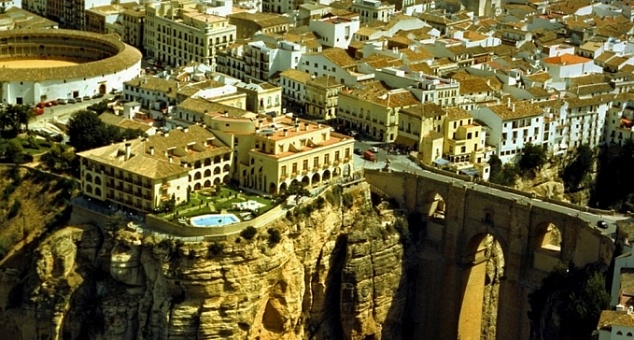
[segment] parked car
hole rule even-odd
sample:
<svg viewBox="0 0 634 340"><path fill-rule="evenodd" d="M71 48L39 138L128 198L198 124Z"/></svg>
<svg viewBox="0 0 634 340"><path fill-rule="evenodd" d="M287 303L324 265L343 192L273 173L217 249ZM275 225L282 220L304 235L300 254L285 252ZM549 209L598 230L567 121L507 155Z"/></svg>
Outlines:
<svg viewBox="0 0 634 340"><path fill-rule="evenodd" d="M354 154L361 155L363 154L363 150L359 148L356 148L353 150Z"/></svg>
<svg viewBox="0 0 634 340"><path fill-rule="evenodd" d="M88 95L84 95L82 99L85 101L87 101L91 99L92 98Z"/></svg>
<svg viewBox="0 0 634 340"><path fill-rule="evenodd" d="M370 146L369 151L374 153L378 153L379 151L378 147L374 146L372 147L371 148Z"/></svg>
<svg viewBox="0 0 634 340"><path fill-rule="evenodd" d="M608 227L606 222L602 220L598 220L600 221L597 221L597 227L603 229L607 229L607 227Z"/></svg>
<svg viewBox="0 0 634 340"><path fill-rule="evenodd" d="M40 102L36 104L35 107L38 108L44 108L45 106L45 102Z"/></svg>
<svg viewBox="0 0 634 340"><path fill-rule="evenodd" d="M77 102L74 98L69 98L67 101L68 104L73 104Z"/></svg>
<svg viewBox="0 0 634 340"><path fill-rule="evenodd" d="M35 115L42 115L44 113L44 109L39 107L35 107L34 110Z"/></svg>
<svg viewBox="0 0 634 340"><path fill-rule="evenodd" d="M365 159L371 161L376 161L376 154L368 150L369 151L364 152L363 157Z"/></svg>
<svg viewBox="0 0 634 340"><path fill-rule="evenodd" d="M94 94L92 97L92 99L96 99L101 98L105 95L101 93L96 93L98 94Z"/></svg>
<svg viewBox="0 0 634 340"><path fill-rule="evenodd" d="M77 102L78 103L83 101L82 98L83 97L78 97L74 98L75 102Z"/></svg>
<svg viewBox="0 0 634 340"><path fill-rule="evenodd" d="M64 98L58 98L57 101L58 104L63 105L67 103L67 100Z"/></svg>

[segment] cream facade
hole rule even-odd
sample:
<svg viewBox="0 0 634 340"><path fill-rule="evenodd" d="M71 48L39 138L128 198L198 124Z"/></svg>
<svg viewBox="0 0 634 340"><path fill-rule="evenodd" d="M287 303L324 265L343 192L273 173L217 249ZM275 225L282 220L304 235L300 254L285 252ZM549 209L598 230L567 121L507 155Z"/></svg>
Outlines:
<svg viewBox="0 0 634 340"><path fill-rule="evenodd" d="M216 66L216 56L219 51L223 50L236 39L236 27L229 24L228 18L208 13L195 2L186 1L178 2L165 1L158 3L147 3L146 8L146 15L144 29L144 45L147 56L154 59L159 63L167 65L178 65L182 66L192 61L211 65L214 70Z"/></svg>
<svg viewBox="0 0 634 340"><path fill-rule="evenodd" d="M232 153L231 149L218 140L215 135L202 126L194 125L187 128L179 129L163 134L110 145L78 153L80 160L80 170L83 195L142 212L151 212L162 209L170 201L179 204L187 201L189 192L216 185L230 180Z"/></svg>
<svg viewBox="0 0 634 340"><path fill-rule="evenodd" d="M386 2L382 2L379 0L355 0L352 5L351 8L352 11L359 13L361 23L366 23L378 20L378 21L389 22L394 14L395 10L395 5Z"/></svg>
<svg viewBox="0 0 634 340"><path fill-rule="evenodd" d="M306 99L305 103L306 107L306 113L310 116L325 120L335 119L337 111L339 93L341 92L344 86L334 78L329 76L325 76L310 80L305 84Z"/></svg>
<svg viewBox="0 0 634 340"><path fill-rule="evenodd" d="M324 185L335 179L349 176L353 173L354 165L352 158L352 153L354 146L354 138L333 132L329 126L322 125L307 121L293 120L287 117L260 126L255 134L255 146L249 153L249 163L241 166L241 183L245 186L262 192L273 193L285 192L293 185L301 185L307 187L315 187Z"/></svg>

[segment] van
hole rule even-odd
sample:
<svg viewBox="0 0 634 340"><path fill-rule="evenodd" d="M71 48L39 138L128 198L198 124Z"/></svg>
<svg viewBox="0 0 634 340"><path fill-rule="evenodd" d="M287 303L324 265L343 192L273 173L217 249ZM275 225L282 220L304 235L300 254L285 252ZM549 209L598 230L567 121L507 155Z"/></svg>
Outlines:
<svg viewBox="0 0 634 340"><path fill-rule="evenodd" d="M363 158L366 160L372 161L376 161L376 154L370 151L365 151L363 155Z"/></svg>

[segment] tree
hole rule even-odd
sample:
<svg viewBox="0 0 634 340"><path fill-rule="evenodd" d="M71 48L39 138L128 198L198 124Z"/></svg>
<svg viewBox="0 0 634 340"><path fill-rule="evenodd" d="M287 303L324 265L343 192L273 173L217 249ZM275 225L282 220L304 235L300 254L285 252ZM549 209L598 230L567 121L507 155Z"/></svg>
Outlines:
<svg viewBox="0 0 634 340"><path fill-rule="evenodd" d="M531 172L534 172L541 169L542 166L546 163L547 157L545 148L540 145L534 145L531 143L527 143L524 147L522 154L519 160L518 165L520 172L524 174Z"/></svg>
<svg viewBox="0 0 634 340"><path fill-rule="evenodd" d="M513 186L515 183L518 175L516 167L512 164L503 164L497 155L492 155L489 159L490 171L490 175L489 180L490 182L506 186Z"/></svg>
<svg viewBox="0 0 634 340"><path fill-rule="evenodd" d="M21 163L24 159L24 154L22 145L19 140L15 139L10 139L12 140L4 141L0 146L0 152L4 157L5 160L10 162L17 163Z"/></svg>
<svg viewBox="0 0 634 340"><path fill-rule="evenodd" d="M29 106L25 105L9 105L6 110L12 118L12 128L14 133L18 133L22 125L25 125L25 128L28 132L28 125L29 121L33 118L34 114L33 108Z"/></svg>
<svg viewBox="0 0 634 340"><path fill-rule="evenodd" d="M591 170L594 163L594 157L592 149L587 145L583 144L577 150L574 160L571 162L564 168L562 176L567 190L571 191L577 189L584 179L586 179L588 174Z"/></svg>
<svg viewBox="0 0 634 340"><path fill-rule="evenodd" d="M287 191L288 196L289 195L295 195L295 204L297 205L303 196L304 197L310 197L311 195L309 191L302 185L296 182L293 182L289 187Z"/></svg>
<svg viewBox="0 0 634 340"><path fill-rule="evenodd" d="M107 137L103 135L102 123L97 114L91 111L82 110L73 114L68 123L68 128L69 142L75 149L78 152L105 145L110 141L104 140Z"/></svg>

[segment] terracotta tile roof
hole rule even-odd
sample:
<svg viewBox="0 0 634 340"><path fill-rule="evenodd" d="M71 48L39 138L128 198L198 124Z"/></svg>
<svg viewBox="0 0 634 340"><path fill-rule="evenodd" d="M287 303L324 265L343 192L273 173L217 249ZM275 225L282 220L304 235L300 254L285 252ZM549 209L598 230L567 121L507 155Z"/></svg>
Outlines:
<svg viewBox="0 0 634 340"><path fill-rule="evenodd" d="M416 117L425 118L431 118L443 116L448 115L441 107L434 103L427 102L425 103L418 103L415 105L400 109L398 114L403 114Z"/></svg>
<svg viewBox="0 0 634 340"><path fill-rule="evenodd" d="M536 98L540 99L544 98L548 98L550 95L547 90L544 89L539 87L531 87L526 89L527 93L528 92Z"/></svg>
<svg viewBox="0 0 634 340"><path fill-rule="evenodd" d="M473 117L469 112L459 107L446 107L445 110L447 114L447 119L451 121L456 120L464 119Z"/></svg>
<svg viewBox="0 0 634 340"><path fill-rule="evenodd" d="M227 110L228 115L232 117L237 117L241 118L247 116L253 115L254 114L246 110L218 103L215 103L205 99L197 97L191 97L184 100L177 105L177 110L187 110L193 112L199 113L202 115L206 113L210 115L217 113L223 113Z"/></svg>
<svg viewBox="0 0 634 340"><path fill-rule="evenodd" d="M598 322L597 329L610 329L614 325L619 326L630 327L634 327L634 314L628 314L626 311L602 310L600 318Z"/></svg>
<svg viewBox="0 0 634 340"><path fill-rule="evenodd" d="M307 82L307 84L309 84L321 87L335 87L339 86L343 87L343 83L342 85L335 77L327 75L328 76L323 76L315 78L317 79L312 79Z"/></svg>
<svg viewBox="0 0 634 340"><path fill-rule="evenodd" d="M187 133L183 130L174 130L166 135L154 135L145 140L137 139L130 141L130 158L126 160L125 143L122 142L78 153L79 157L84 157L100 163L106 164L146 177L154 179L160 179L176 175L188 173L189 169L181 166L181 160L189 163L197 160L224 154L231 152L230 148L226 146L213 146L208 141L215 140L215 135L209 131L197 125L188 127ZM150 147L154 147L154 154L150 154ZM172 154L172 162L167 154ZM214 143L221 144L217 139Z"/></svg>
<svg viewBox="0 0 634 340"><path fill-rule="evenodd" d="M482 93L493 92L493 90L487 83L484 79L480 78L474 78L468 79L459 80L460 84L460 93L465 94Z"/></svg>
<svg viewBox="0 0 634 340"><path fill-rule="evenodd" d="M519 101L511 103L510 107L505 104L500 104L489 106L489 109L499 116L504 120L509 120L521 118L531 117L543 115L543 111L542 108L529 102L525 101Z"/></svg>
<svg viewBox="0 0 634 340"><path fill-rule="evenodd" d="M569 54L564 54L559 56L541 59L544 63L556 65L571 65L585 63L593 60L586 58L580 56Z"/></svg>
<svg viewBox="0 0 634 340"><path fill-rule="evenodd" d="M586 75L570 78L570 86L571 88L575 88L579 86L588 85L599 83L605 83L608 81L607 77L603 74L589 74L587 75Z"/></svg>
<svg viewBox="0 0 634 340"><path fill-rule="evenodd" d="M100 115L99 118L103 123L110 125L116 126L121 128L128 129L136 130L137 129L145 132L153 128L150 125L132 120L124 117L116 115L111 113L105 112Z"/></svg>
<svg viewBox="0 0 634 340"><path fill-rule="evenodd" d="M355 60L349 56L345 49L338 48L334 47L334 48L325 49L320 54L338 66L343 68L347 68L355 66L356 64Z"/></svg>
<svg viewBox="0 0 634 340"><path fill-rule="evenodd" d="M566 98L565 100L568 104L568 108L576 108L590 106L598 105L607 103L613 100L614 95L608 94L603 95L597 95L590 98L585 99L575 98Z"/></svg>
<svg viewBox="0 0 634 340"><path fill-rule="evenodd" d="M610 58L614 57L617 54L614 52L606 51L602 53L598 56L594 58L595 62L599 63L603 63L607 62Z"/></svg>
<svg viewBox="0 0 634 340"><path fill-rule="evenodd" d="M406 55L410 62L411 61L418 61L431 60L434 58L433 54L422 48L420 48L415 51L412 50L408 48L403 48L398 50L405 55Z"/></svg>
<svg viewBox="0 0 634 340"><path fill-rule="evenodd" d="M231 24L235 24L232 19L235 19L253 22L259 26L259 27L264 28L287 24L290 24L290 19L287 17L272 13L262 12L255 13L245 12L239 12L226 15L229 19Z"/></svg>
<svg viewBox="0 0 634 340"><path fill-rule="evenodd" d="M154 92L163 93L169 96L175 98L180 86L180 82L170 79L160 78L149 75L144 75L125 82L124 84L132 87Z"/></svg>
<svg viewBox="0 0 634 340"><path fill-rule="evenodd" d="M282 77L296 81L300 83L307 83L310 79L311 81L311 75L305 72L295 69L288 69L280 73L280 77Z"/></svg>
<svg viewBox="0 0 634 340"><path fill-rule="evenodd" d="M392 107L394 108L414 105L420 102L411 92L405 89L389 89L379 81L371 81L359 88L347 91L353 97L375 103L385 107Z"/></svg>
<svg viewBox="0 0 634 340"><path fill-rule="evenodd" d="M534 82L539 82L543 83L552 78L547 72L539 72L526 76L529 79Z"/></svg>
<svg viewBox="0 0 634 340"><path fill-rule="evenodd" d="M577 95L599 94L603 94L610 93L614 91L614 89L610 84L606 83L598 83L600 84L595 84L579 86L576 91Z"/></svg>
<svg viewBox="0 0 634 340"><path fill-rule="evenodd" d="M395 66L397 67L403 64L402 60L397 58L391 57L384 55L374 54L366 58L361 59L360 62L366 63L374 68L381 68Z"/></svg>

